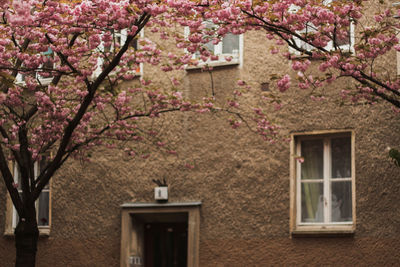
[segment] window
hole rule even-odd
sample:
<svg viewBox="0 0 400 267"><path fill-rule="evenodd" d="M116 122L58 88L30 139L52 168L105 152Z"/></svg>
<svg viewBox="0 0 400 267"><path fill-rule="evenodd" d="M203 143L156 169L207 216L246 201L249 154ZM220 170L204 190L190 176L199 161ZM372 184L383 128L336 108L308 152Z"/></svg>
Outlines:
<svg viewBox="0 0 400 267"><path fill-rule="evenodd" d="M354 51L354 23L350 22L350 24L346 35L342 36L336 35L332 39L324 48L329 51L338 49L344 52L348 52L353 53ZM315 26L311 23L307 22L305 29L297 32L301 35L312 39L312 36L316 30ZM298 47L302 48L307 51L311 51L315 49L313 46L303 41L298 39L297 37L293 37L294 42ZM301 53L293 48L289 46L289 52L296 55L300 55ZM289 12L294 13L300 9L296 6L292 5ZM336 0L324 0L324 4L328 6Z"/></svg>
<svg viewBox="0 0 400 267"><path fill-rule="evenodd" d="M194 59L199 59L200 61L198 67L204 66L205 64L213 66L224 65L230 65L241 64L242 61L243 39L242 35L232 34L234 33L228 33L216 44L213 42L218 38L216 34L218 26L211 22L207 21L204 23L208 31L209 29L209 34L204 35L203 38L207 38L208 42L204 44L202 49L206 49L205 54L211 54L212 56L206 61L202 60L200 51L196 52L193 56ZM185 30L185 36L188 37L190 33L188 26Z"/></svg>
<svg viewBox="0 0 400 267"><path fill-rule="evenodd" d="M54 51L49 47L47 51L46 52L42 52L41 55L43 59L43 63L39 67L40 70L34 72L28 73L18 73L17 77L16 78L17 83L25 83L26 76L30 76L38 81L43 85L47 85L52 81L53 77L51 73L52 70L54 70Z"/></svg>
<svg viewBox="0 0 400 267"><path fill-rule="evenodd" d="M120 47L124 45L126 41L127 37L127 30L125 29L120 31L112 32L112 37L111 44L106 46L105 47L103 41L99 47L100 51L105 54L105 55L110 53L112 54L116 54ZM125 74L142 75L143 63L139 63L139 65L134 69L129 71ZM96 71L94 73L95 77L96 77L101 73L102 67L104 64L104 58L98 58L97 67ZM136 38L131 42L130 46L135 50L138 50L139 46L138 38ZM140 33L140 37L143 37L143 29ZM121 67L117 65L116 70L117 70Z"/></svg>
<svg viewBox="0 0 400 267"><path fill-rule="evenodd" d="M354 230L354 180L354 145L352 133L346 132L341 133L309 135L300 135L294 137L294 154L295 168L292 187L295 195L293 209L296 211L292 215L295 219L292 231L304 230L311 231L328 231L332 230L343 231L350 231Z"/></svg>
<svg viewBox="0 0 400 267"><path fill-rule="evenodd" d="M49 230L51 217L50 208L50 186L46 185L42 191L39 197L36 201L36 211L38 227L41 234L49 234ZM17 225L19 218L16 210L12 204L10 197L8 197L8 201L11 207L6 207L12 212L8 212L10 218L9 219L8 228L6 225L6 234L12 234L14 230ZM13 165L13 169L14 181L17 184L19 193L22 194L21 183L21 178L19 169L17 164L14 161ZM41 169L43 169L46 163L46 160L42 160L34 163L34 174L36 178L39 174Z"/></svg>
<svg viewBox="0 0 400 267"><path fill-rule="evenodd" d="M211 40L205 44L205 48L214 55L218 57L218 61L225 61L227 57L232 57L232 60L237 60L239 55L239 35L235 35L231 33L227 33L221 40L218 44L213 45L213 37L211 34L215 33L217 26L210 22L205 22L207 29L210 29L210 35L206 36ZM200 54L196 54L197 58Z"/></svg>

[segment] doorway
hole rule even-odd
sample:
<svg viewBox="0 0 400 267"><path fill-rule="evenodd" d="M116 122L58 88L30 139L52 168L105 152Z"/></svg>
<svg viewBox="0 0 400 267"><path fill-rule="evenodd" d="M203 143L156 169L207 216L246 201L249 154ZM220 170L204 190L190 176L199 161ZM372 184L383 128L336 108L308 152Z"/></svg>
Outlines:
<svg viewBox="0 0 400 267"><path fill-rule="evenodd" d="M200 212L201 202L180 202L178 203L168 202L166 203L125 203L122 205L121 236L121 256L120 267L199 267L199 256Z"/></svg>
<svg viewBox="0 0 400 267"><path fill-rule="evenodd" d="M146 223L144 226L144 242L145 248L144 252L145 256L145 267L187 267L187 222L181 222L179 223Z"/></svg>

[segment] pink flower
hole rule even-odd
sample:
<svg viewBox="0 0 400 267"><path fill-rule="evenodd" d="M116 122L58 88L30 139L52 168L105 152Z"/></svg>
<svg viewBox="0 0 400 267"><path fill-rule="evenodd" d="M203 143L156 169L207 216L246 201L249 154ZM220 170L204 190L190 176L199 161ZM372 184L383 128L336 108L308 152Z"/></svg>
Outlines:
<svg viewBox="0 0 400 267"><path fill-rule="evenodd" d="M6 100L6 96L7 97L5 93L1 92L0 93L0 104L4 102Z"/></svg>
<svg viewBox="0 0 400 267"><path fill-rule="evenodd" d="M245 81L241 80L238 80L237 83L239 86L244 86L246 84Z"/></svg>
<svg viewBox="0 0 400 267"><path fill-rule="evenodd" d="M231 56L227 56L226 58L225 56L225 60L229 62L232 61L233 58Z"/></svg>
<svg viewBox="0 0 400 267"><path fill-rule="evenodd" d="M238 103L235 101L228 101L228 104L232 107L238 108L239 107L239 103Z"/></svg>
<svg viewBox="0 0 400 267"><path fill-rule="evenodd" d="M288 88L289 90L289 88L291 84L290 80L291 80L289 75L286 74L282 79L277 82L278 89L282 92L285 92Z"/></svg>
<svg viewBox="0 0 400 267"><path fill-rule="evenodd" d="M278 48L274 48L270 50L271 54L275 54L279 53L279 49Z"/></svg>
<svg viewBox="0 0 400 267"><path fill-rule="evenodd" d="M189 169L193 169L194 167L194 165L187 163L186 162L185 167Z"/></svg>

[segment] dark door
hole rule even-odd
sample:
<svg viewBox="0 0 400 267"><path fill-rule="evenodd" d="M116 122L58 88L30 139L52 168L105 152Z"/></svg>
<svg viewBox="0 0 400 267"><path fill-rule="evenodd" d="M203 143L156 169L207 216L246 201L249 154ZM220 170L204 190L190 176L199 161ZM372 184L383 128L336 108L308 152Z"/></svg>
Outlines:
<svg viewBox="0 0 400 267"><path fill-rule="evenodd" d="M187 267L187 223L146 223L144 231L145 247L145 267Z"/></svg>

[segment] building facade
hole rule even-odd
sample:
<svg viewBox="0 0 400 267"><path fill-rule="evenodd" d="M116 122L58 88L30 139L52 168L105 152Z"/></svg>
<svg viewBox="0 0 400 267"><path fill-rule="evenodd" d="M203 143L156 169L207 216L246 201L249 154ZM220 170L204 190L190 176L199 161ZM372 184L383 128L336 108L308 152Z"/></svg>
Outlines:
<svg viewBox="0 0 400 267"><path fill-rule="evenodd" d="M399 263L400 233L400 214L396 205L400 202L399 169L388 158L387 147L396 147L400 143L399 118L385 102L372 105L338 105L339 92L352 81L339 79L324 90L333 101L315 101L310 98L310 92L299 89L294 86L280 96L283 107L278 111L271 110L271 117L282 126L281 134L289 140L270 144L244 127L232 130L223 115L207 113L200 115L196 113L171 114L159 119L166 136L176 147L179 156L154 153L148 158L128 159L122 151L97 149L88 162L70 160L57 172L48 189L48 205L44 212L38 249L37 266L148 266L188 266L192 267L291 266L352 265L395 266ZM250 104L256 104L258 94L277 93L277 89L270 79L271 75L296 74L291 71L290 62L269 53L270 44L260 33L248 32L242 36L225 40L227 46L215 47L215 52L231 55L233 60L213 62L213 71L204 71L200 68L189 68L176 74L181 77L183 94L191 100L213 94L222 104L230 97L239 80L245 80L252 88L246 100ZM12 232L15 219L5 186L0 183L0 229L5 233L0 239L0 258L5 266L12 266L15 255ZM155 201L153 179L164 179L168 185L168 201ZM156 77L155 82L161 84L167 79L148 66L143 66L142 76ZM396 71L396 62L387 58L386 67Z"/></svg>

